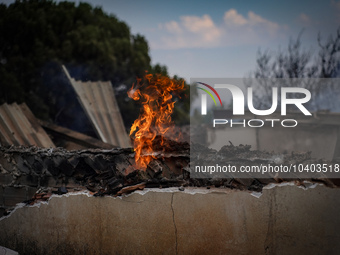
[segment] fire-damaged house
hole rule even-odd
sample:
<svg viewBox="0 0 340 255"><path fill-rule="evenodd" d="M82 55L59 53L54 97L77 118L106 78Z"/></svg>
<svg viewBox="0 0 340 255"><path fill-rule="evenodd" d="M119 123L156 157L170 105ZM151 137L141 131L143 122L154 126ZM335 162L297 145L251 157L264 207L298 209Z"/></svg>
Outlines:
<svg viewBox="0 0 340 255"><path fill-rule="evenodd" d="M147 74L145 81L136 84L129 92L129 97L142 102L141 116L133 123L129 137L124 127L111 84L107 82L84 82L73 80L64 66L64 71L97 135L97 139L58 125L37 119L25 104L2 104L0 109L0 245L23 254L336 254L340 249L339 239L340 185L339 179L327 177L321 172L310 178L287 178L278 174L271 174L263 178L255 178L251 175L238 178L232 174L222 178L192 178L191 173L193 164L232 164L238 167L249 164L260 167L265 164L313 164L340 165L338 160L340 124L338 115L322 115L329 132L317 139L331 141L330 157L322 157L310 152L298 152L284 153L285 147L278 152L265 150L272 131L254 132L249 140L252 147L233 140L236 136L237 130L223 141L215 141L208 128L203 127L210 143L221 143L220 149L216 150L182 139L170 124L174 103L171 95L183 89L182 84L165 77Z"/></svg>

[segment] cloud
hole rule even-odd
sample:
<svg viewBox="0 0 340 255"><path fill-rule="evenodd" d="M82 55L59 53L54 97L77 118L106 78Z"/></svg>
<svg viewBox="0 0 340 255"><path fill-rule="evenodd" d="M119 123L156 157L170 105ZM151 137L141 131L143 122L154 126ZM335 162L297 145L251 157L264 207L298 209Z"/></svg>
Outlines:
<svg viewBox="0 0 340 255"><path fill-rule="evenodd" d="M165 29L169 31L170 33L179 34L183 33L183 31L179 24L175 21L170 21L172 22L167 23L164 25ZM162 28L162 26L160 23L160 28Z"/></svg>
<svg viewBox="0 0 340 255"><path fill-rule="evenodd" d="M160 24L160 32L165 32L165 36L162 37L161 43L163 47L168 48L174 48L207 47L216 45L219 40L221 33L220 29L215 25L213 21L209 15L203 15L202 17L194 16L184 16L180 17L180 22L175 21L171 21L164 24Z"/></svg>
<svg viewBox="0 0 340 255"><path fill-rule="evenodd" d="M305 15L307 14L301 13L299 16L300 21L307 23L311 22L310 21L310 20L309 16Z"/></svg>
<svg viewBox="0 0 340 255"><path fill-rule="evenodd" d="M229 26L237 27L242 27L246 26L250 27L254 27L259 26L257 27L262 27L262 29L276 30L279 28L279 25L260 16L251 11L248 12L248 18L243 17L242 15L237 13L238 12L234 9L230 9L229 11L225 12L224 19L224 23Z"/></svg>
<svg viewBox="0 0 340 255"><path fill-rule="evenodd" d="M304 13L301 13L298 18L298 19L300 22L301 23L306 26L309 26L311 24L311 20L309 16Z"/></svg>
<svg viewBox="0 0 340 255"><path fill-rule="evenodd" d="M234 41L236 42L238 41L236 37L240 39L239 43L246 43L249 39L252 41L257 42L261 41L259 36L267 36L274 37L278 35L280 30L284 30L284 26L280 26L280 25L276 23L266 19L258 15L251 11L248 12L247 17L245 17L240 14L234 9L231 9L224 13L224 25L223 29L226 34L234 34Z"/></svg>
<svg viewBox="0 0 340 255"><path fill-rule="evenodd" d="M238 14L236 10L234 9L230 9L229 11L225 12L224 19L225 24L238 25L243 25L247 24L248 21L242 15Z"/></svg>
<svg viewBox="0 0 340 255"><path fill-rule="evenodd" d="M234 9L227 10L223 17L223 21L217 26L210 16L206 14L202 16L181 16L178 21L172 21L159 25L158 38L151 41L151 46L154 48L168 49L191 48L202 48L221 47L230 45L256 43L260 43L269 37L277 37L286 28L272 21L268 20L253 12L249 11L246 17L240 14Z"/></svg>

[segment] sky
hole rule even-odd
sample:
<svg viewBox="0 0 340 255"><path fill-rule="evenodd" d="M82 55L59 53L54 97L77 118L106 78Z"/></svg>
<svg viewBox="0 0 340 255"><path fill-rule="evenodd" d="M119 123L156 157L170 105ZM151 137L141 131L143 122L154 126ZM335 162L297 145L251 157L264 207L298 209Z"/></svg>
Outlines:
<svg viewBox="0 0 340 255"><path fill-rule="evenodd" d="M256 57L259 49L273 52L286 49L290 38L297 38L298 34L303 31L301 41L304 48L316 53L318 48L317 43L317 36L320 31L322 38L327 38L331 33L335 34L336 30L340 25L340 0L287 0L283 1L273 0L252 0L236 1L232 0L220 1L206 1L198 0L189 2L176 0L169 1L153 0L140 1L124 0L86 0L94 6L101 6L106 13L113 14L128 24L133 34L139 33L147 39L153 64L159 63L167 66L170 74L175 74L186 79L202 77L207 78L216 77L226 77L239 78L249 75L256 67ZM0 0L0 3L12 4L13 0Z"/></svg>

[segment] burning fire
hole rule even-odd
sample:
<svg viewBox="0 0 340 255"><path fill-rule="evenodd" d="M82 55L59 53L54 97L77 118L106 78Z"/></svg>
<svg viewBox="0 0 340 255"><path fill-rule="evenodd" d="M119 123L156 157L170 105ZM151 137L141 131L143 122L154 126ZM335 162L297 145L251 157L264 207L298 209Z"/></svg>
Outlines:
<svg viewBox="0 0 340 255"><path fill-rule="evenodd" d="M128 96L134 100L139 101L143 105L139 117L134 122L131 128L130 135L134 141L135 160L138 168L145 170L152 159L156 158L154 154L155 150L153 142L158 134L161 136L161 147L167 146L164 141L164 135L173 125L171 118L175 102L173 100L173 93L178 93L184 90L184 81L180 82L165 76L148 74L147 73L143 79L138 79L136 86L133 86L128 92Z"/></svg>

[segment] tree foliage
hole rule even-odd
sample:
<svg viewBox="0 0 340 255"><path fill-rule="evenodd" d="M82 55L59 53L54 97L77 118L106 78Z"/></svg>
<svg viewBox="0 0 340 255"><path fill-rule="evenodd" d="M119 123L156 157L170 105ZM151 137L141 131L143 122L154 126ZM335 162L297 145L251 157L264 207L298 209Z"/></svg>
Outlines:
<svg viewBox="0 0 340 255"><path fill-rule="evenodd" d="M0 103L26 102L38 118L49 119L61 125L86 133L91 134L91 128L86 121L86 117L81 111L80 106L75 99L74 91L68 85L61 68L62 63L66 66L73 78L85 81L107 80L111 81L116 91L116 95L126 127L129 128L131 124L138 115L138 106L126 96L127 89L131 86L137 77L142 77L146 71L168 75L167 68L159 64L151 66L148 43L142 35L132 35L127 24L119 20L114 15L105 13L101 7L93 7L89 4L80 2L77 6L75 3L66 1L57 3L51 0L19 0L8 6L0 3ZM188 117L181 111L188 110L190 103L188 99L176 107L176 117L177 123L188 123Z"/></svg>
<svg viewBox="0 0 340 255"><path fill-rule="evenodd" d="M275 54L270 53L268 50L263 52L259 50L256 62L257 66L253 75L257 80L257 92L254 97L258 108L271 107L272 89L272 83L276 86L282 82L281 86L296 86L295 81L304 79L304 83L299 82L299 86L303 86L315 94L322 96L323 100L315 100L320 104L324 105L328 98L330 104L330 97L334 96L334 91L339 90L339 86L335 83L325 89L318 80L325 78L340 78L340 27L336 32L335 36L331 35L324 42L319 33L318 40L319 49L316 55L310 50L303 49L301 43L301 37L302 33L300 33L296 40L291 39L288 44L287 50L284 51L280 50ZM291 78L287 84L287 80L279 80L282 78ZM317 110L320 106L315 105ZM293 95L292 96L297 97L300 95Z"/></svg>
<svg viewBox="0 0 340 255"><path fill-rule="evenodd" d="M132 35L127 24L119 20L113 15L108 15L99 7L94 8L86 3L80 3L76 7L75 3L67 2L56 3L48 0L25 0L16 2L8 6L0 3L0 73L1 77L0 102L26 102L39 117L53 114L53 110L47 112L48 108L43 81L48 79L53 80L60 70L56 70L57 65L50 63L66 64L73 78L84 80L110 80L114 86L130 82L137 76L143 75L144 71L150 69L150 60L148 44L145 38L139 34Z"/></svg>
<svg viewBox="0 0 340 255"><path fill-rule="evenodd" d="M266 78L270 77L281 78L308 78L312 77L325 78L334 78L340 76L340 27L335 36L330 35L327 41L322 43L322 39L319 33L318 39L319 49L318 55L315 58L310 50L303 49L301 45L301 37L302 33L298 36L296 40L291 39L289 42L288 47L286 51L279 51L276 55L272 54L267 51L263 52L259 51L257 59L257 67L255 73L255 78Z"/></svg>

